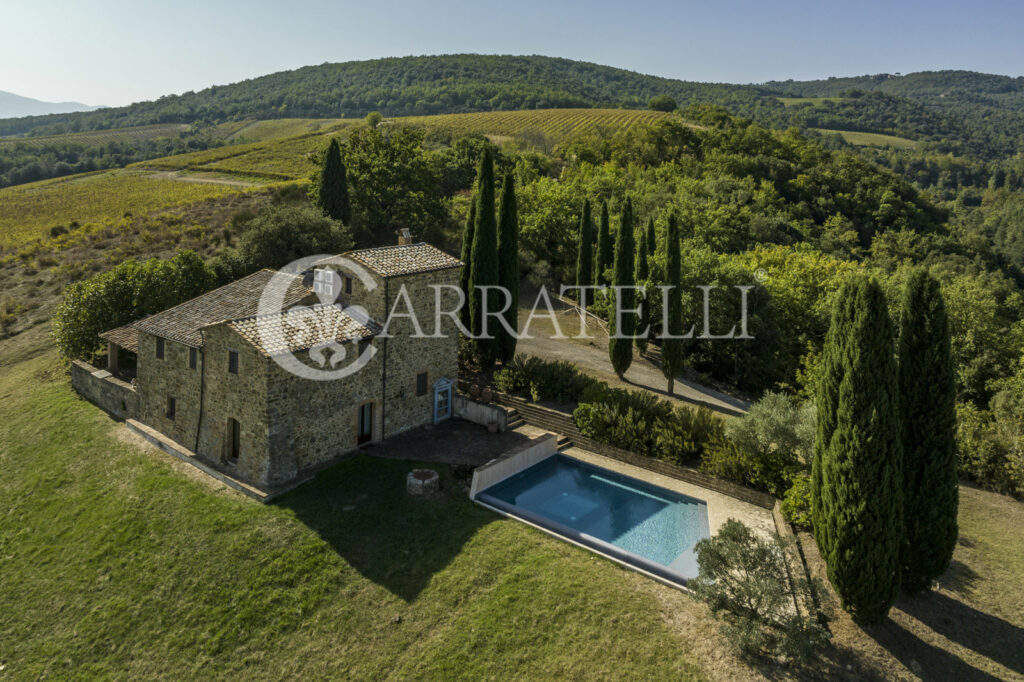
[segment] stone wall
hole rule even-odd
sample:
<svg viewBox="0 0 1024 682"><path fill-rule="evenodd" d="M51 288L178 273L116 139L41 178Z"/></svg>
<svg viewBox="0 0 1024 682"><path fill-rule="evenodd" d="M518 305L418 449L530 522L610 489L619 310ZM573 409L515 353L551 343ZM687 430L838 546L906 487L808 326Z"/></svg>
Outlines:
<svg viewBox="0 0 1024 682"><path fill-rule="evenodd" d="M164 355L162 359L156 357L157 337L139 330L139 346L137 358L137 387L139 398L139 409L138 420L191 450L196 448L196 439L199 423L201 374L203 370L203 353L197 350L196 369L189 369L189 346L169 340L164 339ZM173 420L167 417L168 399L172 396L175 400L175 414Z"/></svg>
<svg viewBox="0 0 1024 682"><path fill-rule="evenodd" d="M410 308L415 312L422 336L416 339L417 331L413 320L405 317L392 317L386 332L390 338L380 340L386 345L386 397L384 435L388 437L419 425L432 422L434 417L434 383L443 378L456 382L458 375L458 331L451 317L442 318L440 328L436 329L437 294L431 285L457 285L460 269L448 269L389 279L382 289L387 293L386 310L406 314ZM441 310L453 310L457 301L457 292L441 289ZM427 375L427 392L421 396L416 396L417 376L424 371Z"/></svg>
<svg viewBox="0 0 1024 682"><path fill-rule="evenodd" d="M373 442L381 439L383 431L381 402L383 355L375 339L371 345L375 352L368 363L353 374L342 378L320 381L296 376L278 365L273 359L267 359L267 398L271 461L271 481L282 481L301 472L332 460L357 447L359 408L368 402L373 405ZM348 358L356 358L359 351L358 343L345 344ZM301 362L309 361L302 351L295 355Z"/></svg>
<svg viewBox="0 0 1024 682"><path fill-rule="evenodd" d="M281 454L283 458L293 458L272 465L268 418L267 385L268 359L225 324L204 328L203 416L199 431L199 444L196 450L197 455L216 464L232 475L260 487L269 488L295 476L294 454L288 451ZM230 444L229 419L238 420L240 433L238 461L230 462ZM229 351L238 352L238 374L229 372Z"/></svg>
<svg viewBox="0 0 1024 682"><path fill-rule="evenodd" d="M456 395L453 400L454 410L454 416L467 421L485 426L491 423L496 423L499 431L505 431L507 427L507 413L505 409L497 405L477 402L461 395Z"/></svg>
<svg viewBox="0 0 1024 682"><path fill-rule="evenodd" d="M74 360L71 367L71 376L72 386L80 395L116 418L124 420L136 418L139 410L138 394L130 384L113 376L109 371L98 369L82 361Z"/></svg>

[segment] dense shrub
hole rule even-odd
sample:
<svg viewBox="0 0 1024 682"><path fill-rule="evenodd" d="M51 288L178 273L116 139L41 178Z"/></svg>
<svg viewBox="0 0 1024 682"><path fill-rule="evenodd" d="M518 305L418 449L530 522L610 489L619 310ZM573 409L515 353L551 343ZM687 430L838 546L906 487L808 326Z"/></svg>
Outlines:
<svg viewBox="0 0 1024 682"><path fill-rule="evenodd" d="M262 268L279 268L297 259L311 255L340 253L352 247L352 240L348 229L339 222L325 216L311 205L271 205L259 213L257 217L250 221L248 229L241 238L238 251L239 256L246 269L250 272Z"/></svg>
<svg viewBox="0 0 1024 682"><path fill-rule="evenodd" d="M525 397L534 401L551 401L564 404L579 401L587 386L594 384L595 380L580 372L573 363L566 361L545 361L536 357L520 354L494 375L495 388L504 392Z"/></svg>
<svg viewBox="0 0 1024 682"><path fill-rule="evenodd" d="M960 475L988 489L1024 499L1024 430L1020 413L1013 405L1009 394L1002 393L993 398L991 411L981 409L970 403L957 405L957 445Z"/></svg>
<svg viewBox="0 0 1024 682"><path fill-rule="evenodd" d="M612 388L602 383L594 383L584 391L574 415L578 427L583 434L598 441L640 454L682 464L700 454L711 439L722 434L722 422L704 408L693 409L680 405L674 405L647 392Z"/></svg>
<svg viewBox="0 0 1024 682"><path fill-rule="evenodd" d="M717 614L726 613L722 627L723 633L744 657L754 658L766 655L782 655L789 659L806 660L828 641L829 634L814 618L794 613L790 586L805 593L811 587L806 579L789 575L785 555L786 547L778 537L761 538L740 522L729 519L714 538L701 540L696 546L699 576L688 583L688 587Z"/></svg>
<svg viewBox="0 0 1024 682"><path fill-rule="evenodd" d="M810 477L807 472L801 472L794 478L791 486L785 493L782 501L781 508L782 513L788 522L801 528L807 529L811 528L811 492Z"/></svg>

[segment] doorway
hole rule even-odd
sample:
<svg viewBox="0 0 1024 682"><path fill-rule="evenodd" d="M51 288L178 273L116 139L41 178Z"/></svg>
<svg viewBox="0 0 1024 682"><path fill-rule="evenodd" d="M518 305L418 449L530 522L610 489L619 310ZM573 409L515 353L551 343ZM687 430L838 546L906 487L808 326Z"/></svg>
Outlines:
<svg viewBox="0 0 1024 682"><path fill-rule="evenodd" d="M373 436L373 402L368 402L359 407L358 415L357 438L357 444L361 445L372 440Z"/></svg>
<svg viewBox="0 0 1024 682"><path fill-rule="evenodd" d="M240 425L238 421L232 417L227 420L226 433L226 440L224 452L225 459L230 463L237 463L240 453Z"/></svg>
<svg viewBox="0 0 1024 682"><path fill-rule="evenodd" d="M451 417L452 405L452 388L453 382L445 378L441 378L433 385L434 395L434 424Z"/></svg>

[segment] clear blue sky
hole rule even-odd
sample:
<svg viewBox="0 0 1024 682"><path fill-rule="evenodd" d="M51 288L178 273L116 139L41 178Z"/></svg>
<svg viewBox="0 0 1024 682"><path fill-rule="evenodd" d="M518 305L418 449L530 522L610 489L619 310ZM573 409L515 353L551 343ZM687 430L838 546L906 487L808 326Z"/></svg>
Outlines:
<svg viewBox="0 0 1024 682"><path fill-rule="evenodd" d="M0 9L0 89L44 100L119 105L312 64L392 56L465 52L550 55L586 60L684 80L743 82L955 68L1024 76L1024 2L983 0L956 2L944 0L833 1L747 0L702 1L672 0L517 0L462 2L454 0L327 2L321 0L228 2L187 0L84 1L18 0Z"/></svg>

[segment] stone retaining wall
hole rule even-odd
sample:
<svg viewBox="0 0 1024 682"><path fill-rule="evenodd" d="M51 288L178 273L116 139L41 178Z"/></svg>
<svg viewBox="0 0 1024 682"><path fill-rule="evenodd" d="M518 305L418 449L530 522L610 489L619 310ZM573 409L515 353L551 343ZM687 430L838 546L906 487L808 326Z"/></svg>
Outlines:
<svg viewBox="0 0 1024 682"><path fill-rule="evenodd" d="M75 360L71 364L72 386L80 395L116 418L123 420L137 417L139 409L138 395L130 384L112 375L109 371L96 368L83 361Z"/></svg>
<svg viewBox="0 0 1024 682"><path fill-rule="evenodd" d="M456 394L453 398L454 415L459 418L474 423L486 426L490 423L496 423L500 433L507 429L507 413L505 409L497 405L477 402L465 396Z"/></svg>

